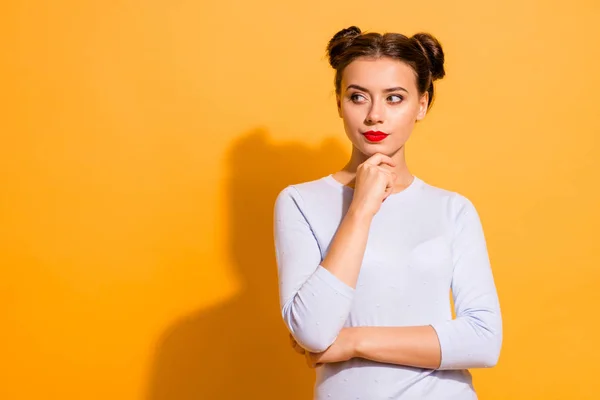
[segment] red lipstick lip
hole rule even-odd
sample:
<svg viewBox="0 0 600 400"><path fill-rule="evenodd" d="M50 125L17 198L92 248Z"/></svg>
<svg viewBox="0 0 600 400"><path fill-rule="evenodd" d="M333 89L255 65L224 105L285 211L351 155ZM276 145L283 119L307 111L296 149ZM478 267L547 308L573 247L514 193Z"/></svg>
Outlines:
<svg viewBox="0 0 600 400"><path fill-rule="evenodd" d="M380 131L369 131L362 134L368 139L366 140L368 140L372 142L378 142L384 139L389 135L385 133Z"/></svg>

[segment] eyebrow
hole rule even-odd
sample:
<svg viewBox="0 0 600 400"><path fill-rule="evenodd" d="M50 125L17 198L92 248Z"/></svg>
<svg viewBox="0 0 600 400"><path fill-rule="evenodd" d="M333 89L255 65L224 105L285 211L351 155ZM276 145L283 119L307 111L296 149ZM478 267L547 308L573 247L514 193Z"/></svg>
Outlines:
<svg viewBox="0 0 600 400"><path fill-rule="evenodd" d="M384 93L392 92L397 91L405 91L406 93L410 93L405 88L401 87L397 86L399 87L388 88L383 90ZM368 92L369 92L369 90L358 85L352 84L345 89L347 90L352 88L363 91Z"/></svg>

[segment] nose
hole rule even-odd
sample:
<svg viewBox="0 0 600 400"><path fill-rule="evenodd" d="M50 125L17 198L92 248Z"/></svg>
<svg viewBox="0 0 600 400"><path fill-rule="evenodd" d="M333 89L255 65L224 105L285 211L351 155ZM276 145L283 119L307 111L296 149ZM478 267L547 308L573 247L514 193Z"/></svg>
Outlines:
<svg viewBox="0 0 600 400"><path fill-rule="evenodd" d="M374 100L371 104L371 106L368 113L366 117L366 121L365 122L370 125L375 124L382 123L383 121L383 116L384 112L383 107L379 101L378 100Z"/></svg>

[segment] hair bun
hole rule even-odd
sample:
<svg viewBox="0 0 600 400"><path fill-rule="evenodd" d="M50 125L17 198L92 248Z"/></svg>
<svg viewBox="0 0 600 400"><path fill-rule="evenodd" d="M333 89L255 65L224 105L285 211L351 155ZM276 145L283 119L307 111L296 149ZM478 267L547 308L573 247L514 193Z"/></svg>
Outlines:
<svg viewBox="0 0 600 400"><path fill-rule="evenodd" d="M350 27L342 29L333 36L332 40L336 40L342 38L353 39L360 35L361 35L362 31L356 26L350 26Z"/></svg>
<svg viewBox="0 0 600 400"><path fill-rule="evenodd" d="M415 41L421 49L428 61L433 80L441 79L445 76L444 63L444 54L440 42L430 34L426 33L417 33L410 38Z"/></svg>
<svg viewBox="0 0 600 400"><path fill-rule="evenodd" d="M354 40L362 34L362 31L356 26L351 26L341 30L335 34L329 42L327 46L327 53L329 58L329 62L332 67L336 69L339 62L338 57L342 54L344 50L350 46Z"/></svg>

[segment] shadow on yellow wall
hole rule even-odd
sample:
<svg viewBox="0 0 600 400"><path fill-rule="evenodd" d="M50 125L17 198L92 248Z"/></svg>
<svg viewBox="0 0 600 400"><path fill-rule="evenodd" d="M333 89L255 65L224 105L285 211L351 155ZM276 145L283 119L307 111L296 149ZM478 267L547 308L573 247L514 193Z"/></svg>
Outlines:
<svg viewBox="0 0 600 400"><path fill-rule="evenodd" d="M227 159L227 190L230 238L228 238L230 257L242 281L243 287L236 297L219 306L190 315L169 328L160 340L151 374L149 400L176 400L199 399L221 400L256 399L274 399L303 400L311 398L313 371L307 367L302 357L293 352L289 345L287 332L281 319L273 239L273 204L278 192L289 184L316 179L341 168L349 156L338 141L325 141L318 150L299 144L276 144L270 141L266 130L258 129L243 136L231 146ZM219 268L219 266L203 265L200 268Z"/></svg>

